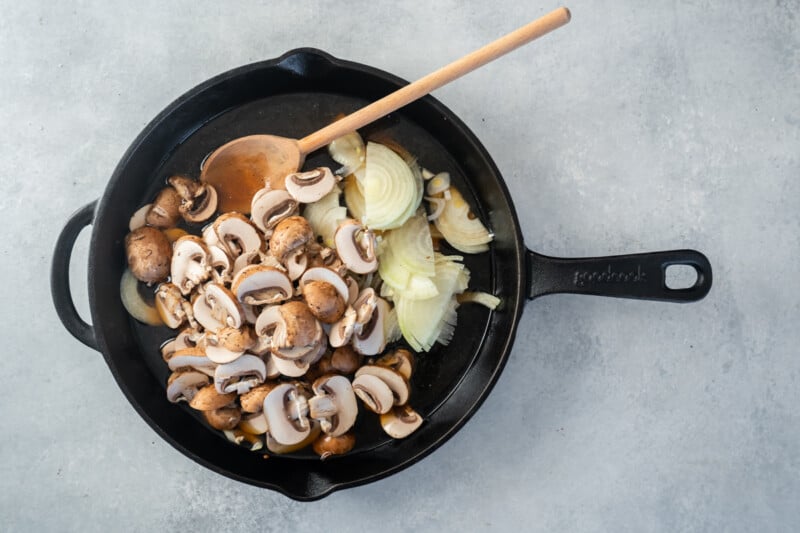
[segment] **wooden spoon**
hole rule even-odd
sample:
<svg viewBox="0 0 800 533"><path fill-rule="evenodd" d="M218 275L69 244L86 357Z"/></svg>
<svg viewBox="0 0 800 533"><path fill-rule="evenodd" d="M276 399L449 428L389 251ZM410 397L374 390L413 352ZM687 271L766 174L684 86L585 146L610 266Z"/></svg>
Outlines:
<svg viewBox="0 0 800 533"><path fill-rule="evenodd" d="M274 189L285 189L284 181L287 175L298 171L302 167L306 155L328 144L336 138L354 131L416 100L483 65L566 24L571 18L569 10L563 6L534 21L420 79L299 140L270 135L251 135L235 139L212 152L206 160L199 179L214 186L218 192L219 210L223 212L234 211L249 213L251 200L255 192L268 184Z"/></svg>

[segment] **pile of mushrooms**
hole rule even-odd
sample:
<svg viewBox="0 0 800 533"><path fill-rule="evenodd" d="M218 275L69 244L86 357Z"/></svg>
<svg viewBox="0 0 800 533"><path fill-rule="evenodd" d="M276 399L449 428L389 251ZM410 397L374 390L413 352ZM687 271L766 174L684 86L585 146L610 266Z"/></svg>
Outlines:
<svg viewBox="0 0 800 533"><path fill-rule="evenodd" d="M172 372L167 383L167 399L174 403L184 401L201 412L210 426L223 431L229 439L257 451L266 447L271 453L288 453L310 446L322 458L351 451L355 443L353 430L360 406L379 415L382 428L393 438L405 438L420 426L423 420L408 404L414 357L407 349L387 349L391 307L368 283L377 268L376 235L353 218L341 221L334 235L334 249L322 245L306 219L299 215L301 206L318 201L337 187L338 178L326 167L286 176L285 190L264 188L253 196L250 217L234 212L221 214L194 235L176 228L181 219L191 226L211 220L216 213L217 193L212 186L179 176L172 177L153 202L136 212L131 220L126 250L130 271L139 281L155 286L155 307L165 325L180 332L162 346L162 357Z"/></svg>

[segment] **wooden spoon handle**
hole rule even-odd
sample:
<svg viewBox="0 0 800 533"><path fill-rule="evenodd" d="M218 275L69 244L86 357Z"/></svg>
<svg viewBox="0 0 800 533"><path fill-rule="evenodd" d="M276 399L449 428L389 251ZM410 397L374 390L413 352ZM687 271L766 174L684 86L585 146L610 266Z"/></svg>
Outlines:
<svg viewBox="0 0 800 533"><path fill-rule="evenodd" d="M571 18L570 11L563 6L526 25L410 84L313 133L298 141L300 152L305 155L328 144L336 138L356 130L420 98L483 65L566 24Z"/></svg>

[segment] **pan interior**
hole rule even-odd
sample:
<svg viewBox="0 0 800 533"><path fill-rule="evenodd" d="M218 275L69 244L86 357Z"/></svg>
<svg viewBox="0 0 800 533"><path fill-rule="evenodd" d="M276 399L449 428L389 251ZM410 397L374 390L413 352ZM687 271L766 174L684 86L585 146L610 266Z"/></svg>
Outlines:
<svg viewBox="0 0 800 533"><path fill-rule="evenodd" d="M430 97L360 130L366 139L395 141L416 156L422 166L434 172L447 171L480 217L496 235L489 253L463 256L471 274L470 289L496 294L505 300L501 310L493 312L473 304L460 306L455 336L447 348L437 344L429 353L421 354L412 381L411 405L427 420L421 429L405 441L393 441L382 432L376 415L361 410L355 430L357 446L348 456L322 462L309 451L270 459L230 444L219 433L206 427L189 407L168 404L164 394L169 371L160 356L160 345L175 334L174 330L145 326L128 317L119 301L118 284L124 264L123 241L129 216L136 208L150 201L174 173L198 178L202 159L218 146L240 136L263 133L299 138L393 90L397 79L346 63L325 69L323 80L285 68L279 67L266 63L221 76L181 98L150 124L121 161L99 207L94 230L90 269L90 294L99 340L111 369L132 404L161 435L186 454L213 469L246 482L277 488L300 499L322 493L309 485L357 484L388 474L421 458L453 433L484 399L506 359L520 307L521 245L516 217L496 168L466 127ZM336 166L323 149L307 156L305 167Z"/></svg>

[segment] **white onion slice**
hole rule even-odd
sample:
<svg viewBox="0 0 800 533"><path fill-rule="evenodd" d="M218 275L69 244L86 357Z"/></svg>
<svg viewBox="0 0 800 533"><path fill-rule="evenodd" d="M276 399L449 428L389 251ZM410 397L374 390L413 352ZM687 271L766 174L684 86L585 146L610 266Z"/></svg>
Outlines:
<svg viewBox="0 0 800 533"><path fill-rule="evenodd" d="M451 199L447 201L441 215L434 220L434 224L451 246L465 253L478 253L488 250L488 243L492 241L492 236L478 218L471 215L470 207L457 189L450 187Z"/></svg>
<svg viewBox="0 0 800 533"><path fill-rule="evenodd" d="M414 214L421 199L417 179L409 166L402 157L387 147L378 143L368 142L365 175L362 183L365 202L364 222L370 228L376 230L392 229L399 227Z"/></svg>
<svg viewBox="0 0 800 533"><path fill-rule="evenodd" d="M339 188L335 186L334 190L316 202L307 204L302 214L308 221L314 231L315 235L321 236L325 245L329 247L334 247L334 242L333 237L340 221L347 218L347 209L339 204L341 193Z"/></svg>

